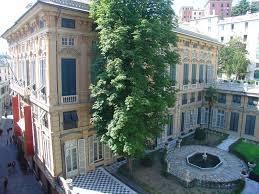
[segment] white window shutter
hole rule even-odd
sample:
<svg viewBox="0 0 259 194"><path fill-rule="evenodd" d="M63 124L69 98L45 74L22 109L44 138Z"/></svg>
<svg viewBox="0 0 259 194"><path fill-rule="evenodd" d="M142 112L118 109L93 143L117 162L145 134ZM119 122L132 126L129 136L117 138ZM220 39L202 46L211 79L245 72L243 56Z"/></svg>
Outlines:
<svg viewBox="0 0 259 194"><path fill-rule="evenodd" d="M86 156L85 152L86 154L85 149L85 139L78 139L78 156L79 172L81 173L85 173L86 169Z"/></svg>
<svg viewBox="0 0 259 194"><path fill-rule="evenodd" d="M88 137L89 141L89 162L91 165L94 161L94 153L92 152L94 152L93 148L94 150L93 145L93 136L89 136L91 137Z"/></svg>
<svg viewBox="0 0 259 194"><path fill-rule="evenodd" d="M205 124L205 108L203 106L201 109L201 124Z"/></svg>
<svg viewBox="0 0 259 194"><path fill-rule="evenodd" d="M188 129L190 128L190 111L186 111L185 114L185 118L184 125L185 127L183 128Z"/></svg>
<svg viewBox="0 0 259 194"><path fill-rule="evenodd" d="M227 129L228 126L227 125L228 121L227 123L228 117L228 113L229 112L225 111L225 113L224 117L225 115L224 120L224 125L225 127L223 128Z"/></svg>
<svg viewBox="0 0 259 194"><path fill-rule="evenodd" d="M198 109L194 109L193 123L193 126L196 126L197 125L198 113Z"/></svg>
<svg viewBox="0 0 259 194"><path fill-rule="evenodd" d="M212 127L216 127L217 121L217 111L218 113L217 109L212 109Z"/></svg>

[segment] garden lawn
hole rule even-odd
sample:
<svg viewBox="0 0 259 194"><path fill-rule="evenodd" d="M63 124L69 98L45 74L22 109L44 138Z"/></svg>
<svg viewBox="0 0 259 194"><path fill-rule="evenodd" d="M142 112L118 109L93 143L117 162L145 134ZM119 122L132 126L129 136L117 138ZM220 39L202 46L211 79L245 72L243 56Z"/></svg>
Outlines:
<svg viewBox="0 0 259 194"><path fill-rule="evenodd" d="M252 161L256 163L256 167L254 171L257 176L259 176L259 146L255 144L244 142L243 140L239 140L230 147L230 151L239 157L247 162L252 162Z"/></svg>

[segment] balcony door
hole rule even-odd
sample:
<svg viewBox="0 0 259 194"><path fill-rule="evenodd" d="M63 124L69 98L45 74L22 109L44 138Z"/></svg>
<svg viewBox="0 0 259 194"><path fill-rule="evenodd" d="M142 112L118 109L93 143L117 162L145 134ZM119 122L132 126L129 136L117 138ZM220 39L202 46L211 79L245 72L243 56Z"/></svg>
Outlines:
<svg viewBox="0 0 259 194"><path fill-rule="evenodd" d="M76 95L76 59L70 58L68 58L64 59L64 57L61 61L62 77L61 76L62 82L62 96L69 96Z"/></svg>

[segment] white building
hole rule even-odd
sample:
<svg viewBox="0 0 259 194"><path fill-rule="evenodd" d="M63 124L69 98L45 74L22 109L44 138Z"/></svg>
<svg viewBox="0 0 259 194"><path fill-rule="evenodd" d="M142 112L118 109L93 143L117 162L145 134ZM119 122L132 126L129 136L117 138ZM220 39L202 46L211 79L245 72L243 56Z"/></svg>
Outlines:
<svg viewBox="0 0 259 194"><path fill-rule="evenodd" d="M252 14L248 14L241 16L232 17L224 18L222 21L217 15L201 18L196 20L192 20L189 24L189 29L191 27L197 31L208 35L219 40L220 42L225 43L229 42L233 38L239 38L246 44L246 48L248 52L248 58L250 62L248 69L247 79L252 80L259 80L259 13L254 13Z"/></svg>
<svg viewBox="0 0 259 194"><path fill-rule="evenodd" d="M5 107L9 105L10 101L9 88L9 81L8 66L0 63L0 120L4 115L5 111Z"/></svg>

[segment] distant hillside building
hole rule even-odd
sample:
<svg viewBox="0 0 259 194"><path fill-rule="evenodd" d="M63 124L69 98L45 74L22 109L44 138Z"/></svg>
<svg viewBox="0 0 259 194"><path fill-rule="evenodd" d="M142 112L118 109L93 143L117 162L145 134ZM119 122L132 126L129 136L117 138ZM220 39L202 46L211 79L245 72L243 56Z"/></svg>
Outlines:
<svg viewBox="0 0 259 194"><path fill-rule="evenodd" d="M187 27L193 31L194 31L208 35L211 37L218 39L218 41L224 44L228 42L234 38L239 38L246 44L246 48L248 52L248 59L250 60L250 64L248 68L247 79L255 80L259 80L259 29L254 27L259 25L259 13L254 13L252 14L248 14L240 16L230 17L222 19L217 15L200 18L201 19L192 20L189 22ZM186 28L186 26L181 25L182 28Z"/></svg>
<svg viewBox="0 0 259 194"><path fill-rule="evenodd" d="M232 0L208 0L204 7L205 9L205 15L211 15L215 13L215 14L220 16L222 18L231 16Z"/></svg>
<svg viewBox="0 0 259 194"><path fill-rule="evenodd" d="M192 7L194 6L184 6L182 7L181 8L179 14L180 18L180 22L189 22L192 18L192 12L194 8Z"/></svg>

